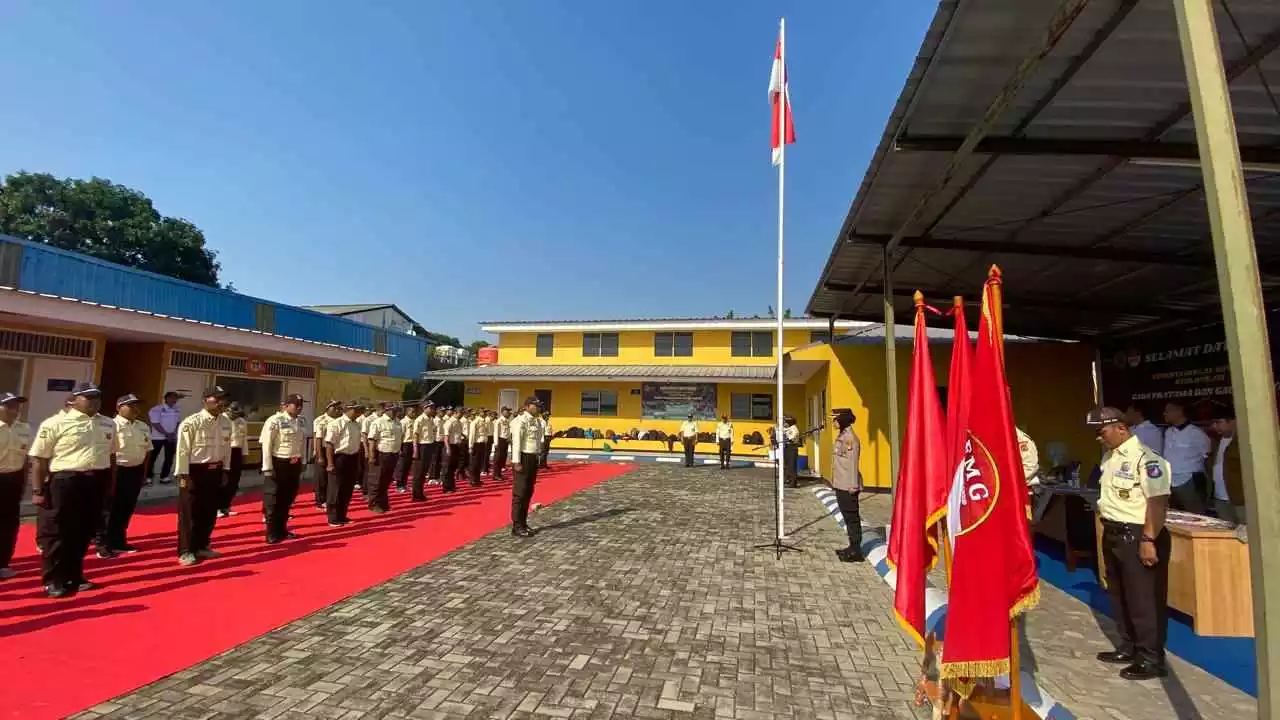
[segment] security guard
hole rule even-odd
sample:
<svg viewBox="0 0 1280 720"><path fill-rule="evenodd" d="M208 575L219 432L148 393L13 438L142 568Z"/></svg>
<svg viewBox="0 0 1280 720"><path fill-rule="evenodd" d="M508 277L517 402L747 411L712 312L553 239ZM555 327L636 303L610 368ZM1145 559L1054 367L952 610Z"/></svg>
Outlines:
<svg viewBox="0 0 1280 720"><path fill-rule="evenodd" d="M495 430L497 413L491 409L484 410L485 426L486 433L484 446L482 475L490 475L492 463L492 455L495 444Z"/></svg>
<svg viewBox="0 0 1280 720"><path fill-rule="evenodd" d="M458 459L456 471L459 478L465 478L469 471L470 461L470 442L469 435L472 418L472 410L464 407L459 409L458 420L460 425L461 441L461 454Z"/></svg>
<svg viewBox="0 0 1280 720"><path fill-rule="evenodd" d="M317 509L324 509L326 505L328 480L327 461L324 446L327 425L342 414L342 403L336 400L331 400L326 405L323 413L318 415L313 422L313 431L314 495L314 502Z"/></svg>
<svg viewBox="0 0 1280 720"><path fill-rule="evenodd" d="M28 453L32 460L32 501L41 514L42 576L45 592L49 597L58 598L97 587L83 577L83 560L100 518L104 500L112 482L118 443L115 423L99 414L100 390L92 383L79 383L72 392L72 408L47 420L41 427Z"/></svg>
<svg viewBox="0 0 1280 720"><path fill-rule="evenodd" d="M175 474L179 479L178 544L179 564L189 566L221 555L209 547L215 523L221 490L225 482L230 459L230 422L222 413L228 393L221 387L215 386L204 392L204 406L202 410L185 418L178 428Z"/></svg>
<svg viewBox="0 0 1280 720"><path fill-rule="evenodd" d="M44 522L45 514L40 512L38 506L35 520L36 532L36 546L37 552L43 555L44 549L53 534L46 531ZM70 412L73 408L74 396L69 394L66 398L63 405L56 414L43 420L37 430L37 435L45 424ZM150 479L146 483L150 485Z"/></svg>
<svg viewBox="0 0 1280 720"><path fill-rule="evenodd" d="M451 411L446 417L442 431L445 437L446 449L445 466L442 476L442 490L446 493L453 493L456 488L456 479L462 463L466 457L466 448L461 411Z"/></svg>
<svg viewBox="0 0 1280 720"><path fill-rule="evenodd" d="M433 422L435 442L432 461L427 476L428 484L440 484L443 467L445 463L446 447L447 443L444 428L445 412L449 408L445 408L442 412L434 413Z"/></svg>
<svg viewBox="0 0 1280 720"><path fill-rule="evenodd" d="M229 463L228 478L226 485L222 490L218 514L218 518L228 518L238 514L230 508L238 492L244 465L244 453L247 446L247 424L242 407L238 402L233 402L228 405L226 414L231 424L231 433L230 440L231 454Z"/></svg>
<svg viewBox="0 0 1280 720"><path fill-rule="evenodd" d="M723 415L716 428L716 436L719 449L719 459L721 469L730 469L734 429L727 415Z"/></svg>
<svg viewBox="0 0 1280 720"><path fill-rule="evenodd" d="M437 430L438 424L434 403L424 400L422 413L417 417L413 424L411 439L413 443L414 462L411 500L418 502L426 501L425 484L428 476L432 471L438 460Z"/></svg>
<svg viewBox="0 0 1280 720"><path fill-rule="evenodd" d="M348 511L359 471L362 442L359 421L360 404L348 403L343 406L344 414L330 421L325 428L324 445L328 477L326 505L329 527L340 527L349 523Z"/></svg>
<svg viewBox="0 0 1280 720"><path fill-rule="evenodd" d="M368 429L367 451L372 463L378 469L372 478L368 496L368 506L370 511L379 514L389 511L389 489L394 480L394 474L399 460L400 450L403 440L403 426L395 416L395 408L388 408L388 411L370 423Z"/></svg>
<svg viewBox="0 0 1280 720"><path fill-rule="evenodd" d="M784 477L786 486L794 488L798 486L798 460L800 437L800 433L793 416L788 415L784 417L784 451L783 456L784 464Z"/></svg>
<svg viewBox="0 0 1280 720"><path fill-rule="evenodd" d="M1027 488L1033 488L1041 484L1038 450L1035 442L1021 427L1015 427L1017 442Z"/></svg>
<svg viewBox="0 0 1280 720"><path fill-rule="evenodd" d="M481 476L487 452L486 441L489 433L488 424L484 411L480 410L473 415L468 426L469 475L468 484L472 487L482 487Z"/></svg>
<svg viewBox="0 0 1280 720"><path fill-rule="evenodd" d="M687 418L681 425L679 429L679 436L683 445L684 457L684 467L689 468L694 467L694 455L697 441L698 431L698 426L693 413L690 413Z"/></svg>
<svg viewBox="0 0 1280 720"><path fill-rule="evenodd" d="M139 550L127 543L127 529L136 508L138 497L145 482L152 446L150 425L141 419L140 399L136 395L128 394L117 399L117 413L114 419L118 440L115 483L107 507L107 517L97 541L97 553L100 558L108 558L120 553L134 553Z"/></svg>
<svg viewBox="0 0 1280 720"><path fill-rule="evenodd" d="M263 507L267 521L266 540L267 544L276 544L286 539L293 539L298 536L288 529L289 512L299 490L304 462L305 440L305 424L300 416L306 400L299 394L291 394L285 400L283 410L272 416L264 423L260 435L263 474L264 478Z"/></svg>
<svg viewBox="0 0 1280 720"><path fill-rule="evenodd" d="M543 435L539 464L539 469L548 469L549 465L549 454L554 434L550 419L551 415L549 408L543 409L539 418Z"/></svg>
<svg viewBox="0 0 1280 720"><path fill-rule="evenodd" d="M494 428L496 444L492 468L492 477L498 481L503 480L503 474L510 450L511 430L511 408L502 406L500 415L494 421Z"/></svg>
<svg viewBox="0 0 1280 720"><path fill-rule="evenodd" d="M369 465L370 458L368 454L366 445L367 441L369 424L377 418L377 410L372 406L362 407L362 413L359 417L359 424L361 435L361 440L359 454L359 469L356 487L360 489L363 496L368 497Z"/></svg>
<svg viewBox="0 0 1280 720"><path fill-rule="evenodd" d="M417 402L397 408L397 416L401 424L402 440L396 471L396 484L397 492L404 493L408 490L411 477L413 473L416 442L414 438L414 426L421 410Z"/></svg>
<svg viewBox="0 0 1280 720"><path fill-rule="evenodd" d="M15 552L20 520L20 507L25 491L27 458L31 442L31 433L29 425L19 419L22 405L28 400L11 392L0 393L0 580L11 578L16 574L9 566Z"/></svg>
<svg viewBox="0 0 1280 720"><path fill-rule="evenodd" d="M845 522L849 543L848 547L836 551L837 558L844 562L861 562L864 558L861 550L862 534L859 493L862 489L862 478L860 472L860 442L852 427L855 417L850 408L837 408L832 410L832 418L836 426L836 436L833 443L832 477L830 483L836 497L838 507Z"/></svg>
<svg viewBox="0 0 1280 720"><path fill-rule="evenodd" d="M528 525L528 513L534 490L543 442L543 424L539 415L541 404L535 396L526 399L523 412L512 421L510 426L513 457L512 514L512 536L531 537L533 532Z"/></svg>
<svg viewBox="0 0 1280 720"><path fill-rule="evenodd" d="M1168 563L1171 537L1164 525L1170 492L1170 465L1164 458L1142 444L1126 423L1122 412L1112 407L1101 407L1089 413L1088 424L1096 428L1099 441L1105 450L1101 465L1098 507L1104 533L1102 542L1108 586L1121 643L1115 651L1099 653L1097 657L1102 662L1125 665L1120 674L1124 679L1141 680L1166 677L1165 646L1167 623Z"/></svg>

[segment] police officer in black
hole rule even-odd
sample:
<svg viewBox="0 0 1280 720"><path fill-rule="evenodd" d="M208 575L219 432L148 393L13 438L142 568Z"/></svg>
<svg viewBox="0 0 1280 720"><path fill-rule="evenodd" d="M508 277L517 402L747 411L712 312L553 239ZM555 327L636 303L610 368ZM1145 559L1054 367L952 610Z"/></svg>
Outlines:
<svg viewBox="0 0 1280 720"><path fill-rule="evenodd" d="M1099 661L1126 666L1119 674L1125 679L1142 680L1166 677L1165 646L1167 622L1168 563L1170 551L1170 538L1164 522L1171 490L1169 463L1145 445L1130 431L1123 414L1117 408L1101 407L1089 413L1088 424L1097 429L1098 439L1105 450L1100 469L1098 510L1103 528L1102 548L1107 584L1121 641L1116 650L1097 654Z"/></svg>

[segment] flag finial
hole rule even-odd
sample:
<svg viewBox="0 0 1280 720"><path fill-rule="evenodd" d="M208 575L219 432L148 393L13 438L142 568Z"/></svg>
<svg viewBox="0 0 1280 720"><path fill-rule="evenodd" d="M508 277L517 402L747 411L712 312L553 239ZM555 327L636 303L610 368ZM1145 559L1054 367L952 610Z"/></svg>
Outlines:
<svg viewBox="0 0 1280 720"><path fill-rule="evenodd" d="M916 307L923 307L925 303L924 302L924 297L921 291L918 290L914 292L913 297L914 303Z"/></svg>
<svg viewBox="0 0 1280 720"><path fill-rule="evenodd" d="M991 279L1000 280L1002 277L1002 271L998 265L992 264L989 269L988 278Z"/></svg>
<svg viewBox="0 0 1280 720"><path fill-rule="evenodd" d="M953 307L958 309L963 308L964 304L964 300L963 296L957 295L953 297Z"/></svg>

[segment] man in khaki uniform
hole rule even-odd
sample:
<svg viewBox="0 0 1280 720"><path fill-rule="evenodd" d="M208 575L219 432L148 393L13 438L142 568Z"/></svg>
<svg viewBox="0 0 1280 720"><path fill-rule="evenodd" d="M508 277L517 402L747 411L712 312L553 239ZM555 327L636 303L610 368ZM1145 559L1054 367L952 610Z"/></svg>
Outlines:
<svg viewBox="0 0 1280 720"><path fill-rule="evenodd" d="M425 400L422 413L415 420L412 430L412 437L414 457L413 479L411 489L411 500L418 502L426 501L425 486L428 476L434 471L438 477L438 470L433 470L438 464L438 456L439 446L437 442L438 421L434 404Z"/></svg>
<svg viewBox="0 0 1280 720"><path fill-rule="evenodd" d="M401 426L402 443L396 469L396 488L398 493L404 493L408 490L414 466L415 444L414 427L420 412L420 405L415 402L400 406L396 410Z"/></svg>
<svg viewBox="0 0 1280 720"><path fill-rule="evenodd" d="M271 417L265 422L260 434L260 443L262 450L262 470L264 478L263 507L267 521L266 540L267 544L276 544L286 539L294 539L298 536L288 529L289 512L299 490L304 461L305 441L305 424L300 416L306 400L300 394L291 394L285 399L284 409Z"/></svg>
<svg viewBox="0 0 1280 720"><path fill-rule="evenodd" d="M684 467L689 468L694 467L694 455L697 441L698 431L698 426L693 413L690 413L687 418L681 425L679 429L679 436L682 443L684 454Z"/></svg>
<svg viewBox="0 0 1280 720"><path fill-rule="evenodd" d="M1016 438L1027 487L1032 488L1040 485L1040 474L1038 449L1033 439L1021 428L1015 427Z"/></svg>
<svg viewBox="0 0 1280 720"><path fill-rule="evenodd" d="M492 468L492 477L498 481L503 480L504 471L510 451L511 429L511 408L503 407L500 414L494 421L494 428L496 443Z"/></svg>
<svg viewBox="0 0 1280 720"><path fill-rule="evenodd" d="M1123 679L1140 680L1166 677L1165 646L1167 621L1168 564L1171 541L1164 522L1171 490L1169 462L1143 444L1130 430L1120 410L1104 406L1090 413L1086 422L1097 430L1099 440L1105 451L1100 467L1098 511L1103 527L1102 545L1107 583L1121 641L1116 650L1097 654L1099 661L1127 666L1119 673Z"/></svg>
<svg viewBox="0 0 1280 720"><path fill-rule="evenodd" d="M15 552L20 522L20 511L22 499L26 488L26 469L31 438L30 426L19 419L22 405L28 400L11 392L0 393L0 580L11 578L16 574L9 566Z"/></svg>
<svg viewBox="0 0 1280 720"><path fill-rule="evenodd" d="M393 408L369 423L367 433L367 452L377 470L372 479L368 495L368 506L370 511L379 514L389 511L389 489L394 480L394 473L398 463L402 438L403 426L396 417Z"/></svg>
<svg viewBox="0 0 1280 720"><path fill-rule="evenodd" d="M449 493L456 491L456 481L460 468L466 457L466 446L460 409L448 412L443 423L442 431L446 445L445 465L442 476L442 492Z"/></svg>
<svg viewBox="0 0 1280 720"><path fill-rule="evenodd" d="M328 423L325 429L324 443L327 470L329 474L326 504L329 527L340 527L349 523L348 511L360 465L360 458L363 442L358 418L360 406L356 403L344 404L344 414Z"/></svg>
<svg viewBox="0 0 1280 720"><path fill-rule="evenodd" d="M228 405L226 414L231 424L231 435L230 440L231 452L227 482L222 491L218 514L218 518L228 518L238 514L230 508L238 492L244 465L244 453L247 447L247 424L242 407L238 402L233 402Z"/></svg>
<svg viewBox="0 0 1280 720"><path fill-rule="evenodd" d="M836 427L836 434L833 444L832 474L831 485L837 500L837 504L845 523L849 546L836 551L838 559L844 562L861 562L864 558L861 550L862 538L862 528L860 514L860 492L862 488L862 478L860 472L860 442L853 430L854 414L850 408L837 408L832 410L832 417Z"/></svg>
<svg viewBox="0 0 1280 720"><path fill-rule="evenodd" d="M716 428L716 435L719 452L720 469L729 469L731 462L734 428L727 415L723 415Z"/></svg>
<svg viewBox="0 0 1280 720"><path fill-rule="evenodd" d="M539 418L543 435L542 445L539 460L539 468L544 470L549 468L549 455L554 434L551 422L551 415L549 407L543 409ZM541 402L538 407L542 408Z"/></svg>
<svg viewBox="0 0 1280 720"><path fill-rule="evenodd" d="M536 397L530 397L525 402L524 411L511 422L511 441L513 457L512 516L512 536L530 537L534 534L528 525L528 514L534 490L543 442L543 425L539 416L540 403Z"/></svg>
<svg viewBox="0 0 1280 720"><path fill-rule="evenodd" d="M58 598L93 589L96 585L86 580L83 573L83 561L100 518L104 500L112 484L118 443L115 422L99 415L100 391L93 383L80 383L72 391L72 408L66 412L48 419L40 427L28 453L32 461L32 500L41 514L42 577L46 595Z"/></svg>
<svg viewBox="0 0 1280 720"><path fill-rule="evenodd" d="M336 400L331 400L313 422L313 456L315 482L314 489L314 502L317 509L325 509L327 498L328 473L324 445L327 425L342 414L342 403Z"/></svg>
<svg viewBox="0 0 1280 720"><path fill-rule="evenodd" d="M179 565L188 566L220 556L209 544L215 524L221 489L225 482L230 459L230 422L222 413L228 393L221 387L216 386L204 391L204 409L183 419L177 431L176 475L179 481L178 532Z"/></svg>
<svg viewBox="0 0 1280 720"><path fill-rule="evenodd" d="M487 420L484 411L480 410L473 415L469 422L468 436L469 452L469 478L468 482L471 487L482 487L481 476L484 465L484 459L487 455L486 441L489 433Z"/></svg>
<svg viewBox="0 0 1280 720"><path fill-rule="evenodd" d="M127 529L136 508L137 501L145 481L152 447L150 425L141 419L140 399L136 395L128 394L117 399L117 412L114 421L116 427L119 447L116 460L116 478L107 511L106 520L97 540L97 555L102 558L108 558L120 553L134 553L139 550L127 543Z"/></svg>

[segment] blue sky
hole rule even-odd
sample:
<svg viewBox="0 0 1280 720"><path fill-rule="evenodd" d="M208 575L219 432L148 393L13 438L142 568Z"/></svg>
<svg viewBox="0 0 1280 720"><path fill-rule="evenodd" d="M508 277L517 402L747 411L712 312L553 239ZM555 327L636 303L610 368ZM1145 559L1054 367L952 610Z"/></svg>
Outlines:
<svg viewBox="0 0 1280 720"><path fill-rule="evenodd" d="M776 175L769 162L767 84L778 16L788 17L788 60L799 143L788 152L786 305L802 313L934 10L934 0L685 1L475 0L360 3L224 0L214 3L9 1L0 13L6 61L0 67L9 112L0 114L0 174L23 170L108 178L148 193L162 213L196 222L223 264L223 278L245 293L294 304L394 302L431 329L476 340L480 320L564 319L764 313L775 294Z"/></svg>

